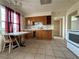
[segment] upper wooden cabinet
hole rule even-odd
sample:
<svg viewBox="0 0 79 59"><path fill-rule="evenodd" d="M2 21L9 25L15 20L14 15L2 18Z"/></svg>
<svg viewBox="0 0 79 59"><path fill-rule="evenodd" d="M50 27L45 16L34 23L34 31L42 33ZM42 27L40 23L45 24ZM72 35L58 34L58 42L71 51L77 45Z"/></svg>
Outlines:
<svg viewBox="0 0 79 59"><path fill-rule="evenodd" d="M35 17L28 17L24 20L26 20L26 25L30 25L28 24L33 25L34 25L35 22L42 22L43 25L50 25L51 23L51 16L37 16Z"/></svg>
<svg viewBox="0 0 79 59"><path fill-rule="evenodd" d="M47 24L50 25L51 25L51 16L47 16Z"/></svg>

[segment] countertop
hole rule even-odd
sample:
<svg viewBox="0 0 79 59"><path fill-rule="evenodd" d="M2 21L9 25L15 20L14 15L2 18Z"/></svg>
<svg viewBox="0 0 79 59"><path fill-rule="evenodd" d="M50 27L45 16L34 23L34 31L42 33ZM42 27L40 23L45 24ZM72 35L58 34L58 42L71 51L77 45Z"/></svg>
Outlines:
<svg viewBox="0 0 79 59"><path fill-rule="evenodd" d="M40 30L54 30L52 28L44 29L46 28L42 29L36 29L32 28L34 29L22 29L25 30L33 31Z"/></svg>

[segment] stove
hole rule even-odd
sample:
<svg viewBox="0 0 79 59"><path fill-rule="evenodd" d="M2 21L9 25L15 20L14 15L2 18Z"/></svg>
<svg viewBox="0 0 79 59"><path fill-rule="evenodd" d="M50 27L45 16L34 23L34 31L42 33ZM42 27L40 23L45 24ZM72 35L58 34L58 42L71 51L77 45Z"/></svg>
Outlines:
<svg viewBox="0 0 79 59"><path fill-rule="evenodd" d="M75 55L79 57L79 32L74 31L76 32L69 31L67 34L67 48L72 51Z"/></svg>

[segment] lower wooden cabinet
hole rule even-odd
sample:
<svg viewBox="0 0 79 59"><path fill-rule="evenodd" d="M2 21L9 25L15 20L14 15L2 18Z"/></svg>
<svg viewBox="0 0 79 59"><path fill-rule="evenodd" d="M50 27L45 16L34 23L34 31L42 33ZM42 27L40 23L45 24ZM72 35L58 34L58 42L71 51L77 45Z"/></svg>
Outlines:
<svg viewBox="0 0 79 59"><path fill-rule="evenodd" d="M48 40L52 39L52 30L38 30L34 31L28 34L24 35L24 38L27 39L32 39L35 38L37 39L46 40L44 39Z"/></svg>
<svg viewBox="0 0 79 59"><path fill-rule="evenodd" d="M40 30L36 31L36 38L39 39L48 39L48 40L52 39L52 30Z"/></svg>
<svg viewBox="0 0 79 59"><path fill-rule="evenodd" d="M31 33L23 35L24 39L29 40L27 39L32 39L33 37L33 33Z"/></svg>

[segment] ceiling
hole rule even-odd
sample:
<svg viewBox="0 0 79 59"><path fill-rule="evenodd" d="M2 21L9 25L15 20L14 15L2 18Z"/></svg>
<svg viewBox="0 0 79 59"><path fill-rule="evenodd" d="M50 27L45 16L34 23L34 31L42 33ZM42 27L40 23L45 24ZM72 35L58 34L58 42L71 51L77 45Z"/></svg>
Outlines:
<svg viewBox="0 0 79 59"><path fill-rule="evenodd" d="M50 11L54 12L59 11L65 11L69 9L72 5L78 1L79 0L52 0L52 3L50 4L41 5L40 0L23 0L23 6L22 6L24 11L28 14L39 12L46 12Z"/></svg>
<svg viewBox="0 0 79 59"><path fill-rule="evenodd" d="M45 4L41 5L40 0L17 0L18 2L22 2L22 8L21 8L25 13L26 14L31 14L39 12L50 12L48 11L52 12L65 11L67 11L72 5L78 1L79 0L52 0L52 3L50 4ZM9 2L11 1L9 0L5 0ZM12 2L16 0L11 0Z"/></svg>

